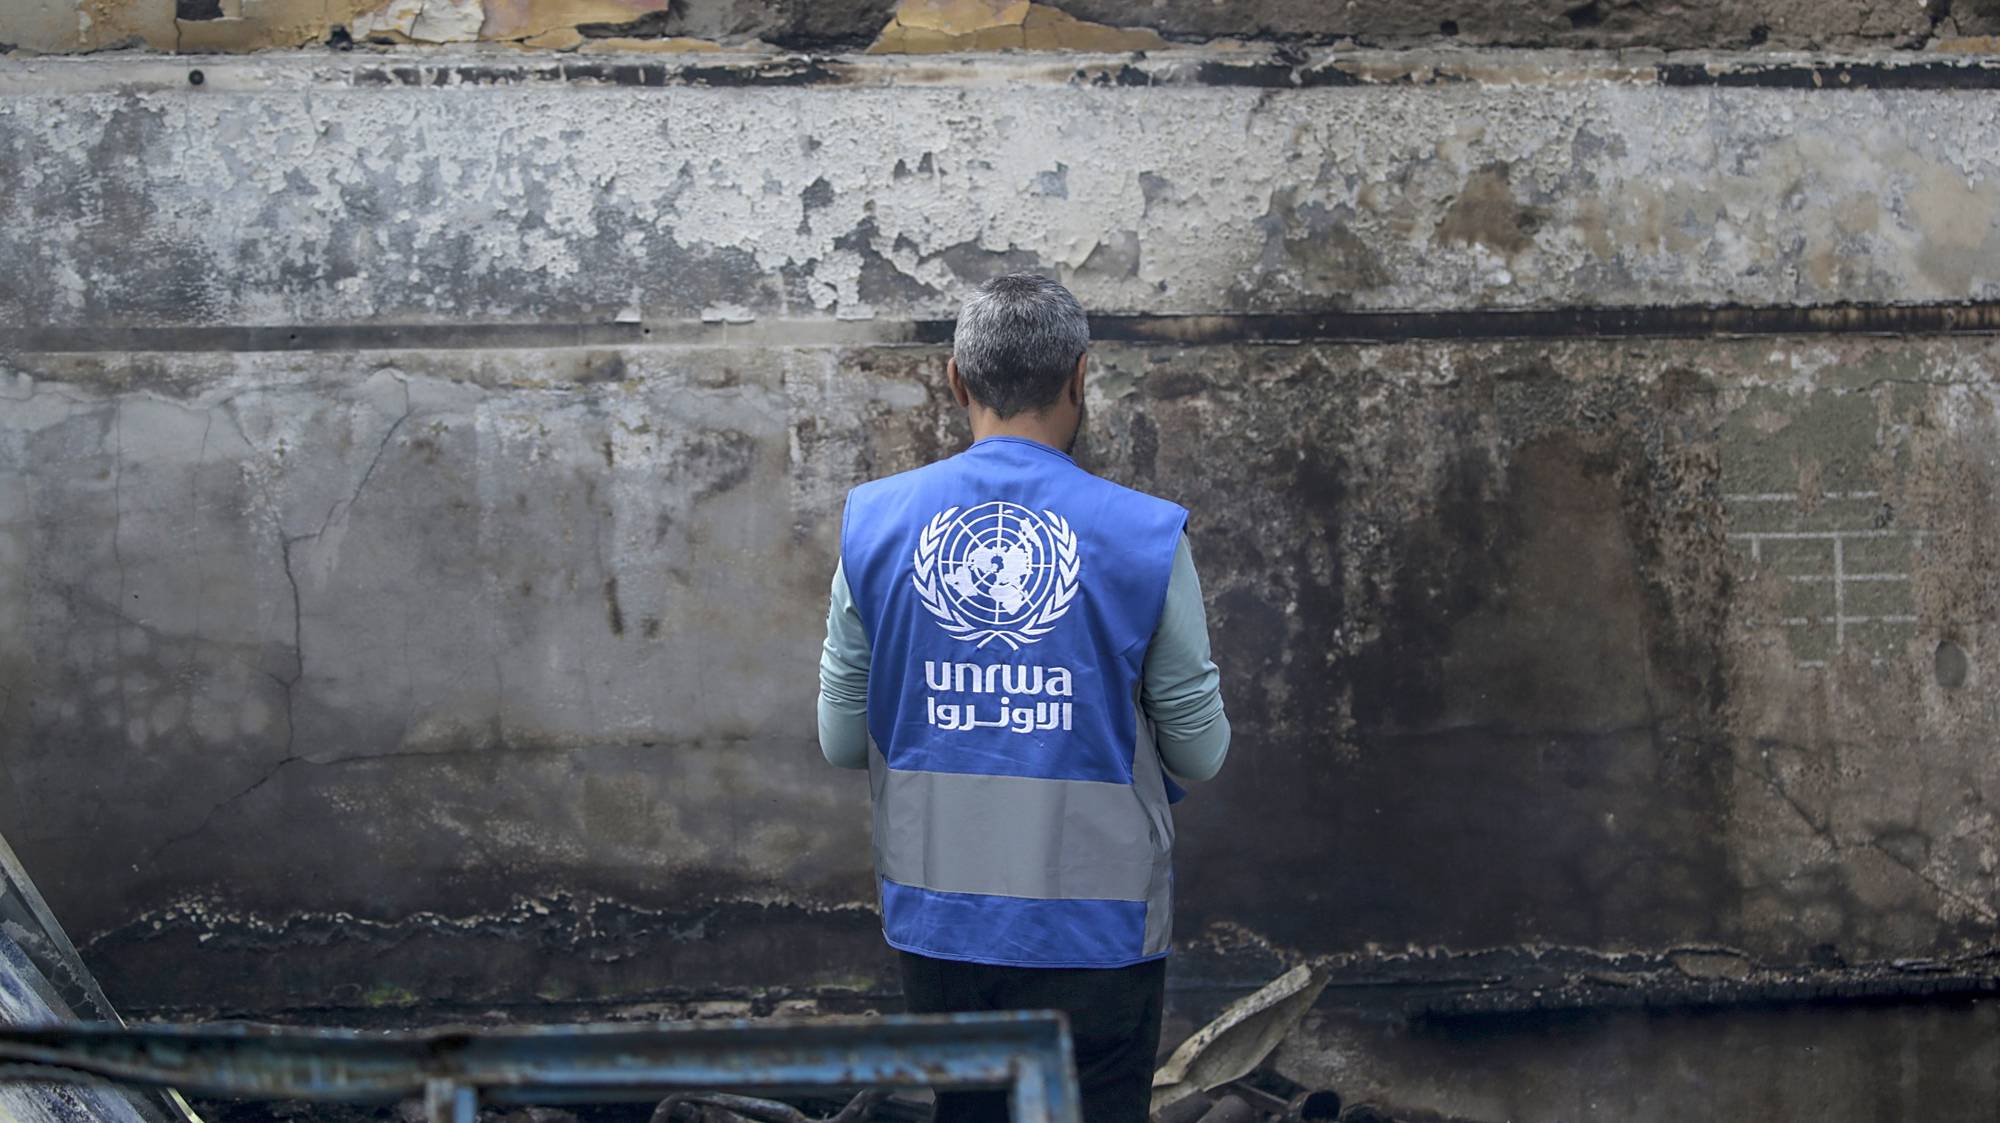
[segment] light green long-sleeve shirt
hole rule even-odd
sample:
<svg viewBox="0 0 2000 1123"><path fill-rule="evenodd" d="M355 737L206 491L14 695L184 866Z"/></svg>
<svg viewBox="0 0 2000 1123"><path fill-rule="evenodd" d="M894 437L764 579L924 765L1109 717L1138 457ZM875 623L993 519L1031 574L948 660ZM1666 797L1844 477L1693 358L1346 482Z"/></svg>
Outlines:
<svg viewBox="0 0 2000 1123"><path fill-rule="evenodd" d="M1221 698L1219 673L1213 662L1200 586L1187 538L1183 534L1176 551L1161 616L1149 645L1143 668L1141 708L1153 724L1162 762L1179 780L1208 780L1218 772L1229 750L1230 728ZM826 636L821 657L818 727L822 752L830 763L843 768L866 768L870 742L866 714L870 646L842 569L838 565L832 581Z"/></svg>

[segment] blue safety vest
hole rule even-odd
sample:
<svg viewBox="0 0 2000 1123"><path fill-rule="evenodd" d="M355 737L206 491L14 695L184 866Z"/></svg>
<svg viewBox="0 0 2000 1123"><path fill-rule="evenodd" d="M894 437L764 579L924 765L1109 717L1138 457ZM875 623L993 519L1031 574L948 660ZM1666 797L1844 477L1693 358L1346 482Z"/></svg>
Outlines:
<svg viewBox="0 0 2000 1123"><path fill-rule="evenodd" d="M1186 510L1098 478L1052 447L1015 437L992 437L947 460L860 486L848 495L841 542L843 570L871 647L868 705L875 861L886 938L894 947L937 958L1034 967L1114 967L1164 956L1170 944L1172 822L1167 779L1139 699L1144 659L1161 612Z"/></svg>

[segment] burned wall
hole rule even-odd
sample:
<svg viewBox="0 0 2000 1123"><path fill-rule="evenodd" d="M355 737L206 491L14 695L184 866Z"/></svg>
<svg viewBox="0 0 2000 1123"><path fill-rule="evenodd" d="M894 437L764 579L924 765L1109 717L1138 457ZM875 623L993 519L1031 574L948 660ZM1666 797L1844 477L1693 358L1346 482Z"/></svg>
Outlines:
<svg viewBox="0 0 2000 1123"><path fill-rule="evenodd" d="M0 426L0 810L6 833L120 1005L156 1014L327 1017L856 1008L895 1001L870 895L865 783L819 761L810 704L841 495L854 483L947 454L966 436L938 379L956 294L1005 268L1053 272L1098 314L1087 463L1187 506L1238 745L1225 773L1182 804L1176 1000L1189 1010L1306 957L1335 967L1327 1011L1288 1063L1348 1080L1361 1064L1421 1105L1512 1115L1575 1109L1587 1080L1499 1093L1410 1075L1455 1050L1497 1073L1526 1045L1498 1029L1404 1033L1407 1021L1525 1012L1571 1027L1620 1007L1990 991L1995 916L1993 619L2000 618L2000 352L1992 337L2000 206L1987 69L1914 64L1668 69L1604 59L1337 55L1258 64L1185 55L1146 60L694 64L273 59L204 65L42 59L0 75L1 215ZM1928 1033L1991 1020L1978 1004L1899 1016ZM1690 1041L1699 1019L1572 1041Z"/></svg>
<svg viewBox="0 0 2000 1123"><path fill-rule="evenodd" d="M224 61L205 65L44 58L0 72L0 219L12 228L19 267L0 277L0 324L69 345L109 330L393 323L633 324L642 321L948 321L962 287L1011 268L1058 269L1094 311L1135 315L1952 302L2000 295L2000 131L1990 110L2000 64L1658 66L1602 56L1323 55L1292 61L1221 60L1198 54L1054 65L1015 55L939 68L917 60L574 63Z"/></svg>
<svg viewBox="0 0 2000 1123"><path fill-rule="evenodd" d="M49 54L131 49L186 53L322 46L336 48L464 43L588 52L604 48L658 51L869 49L892 54L966 50L1147 50L1168 44L1337 43L1374 47L1457 45L1591 49L1859 50L1990 51L2000 28L2000 7L1991 0L1933 0L1892 6L1856 0L1531 0L1443 0L1415 5L1384 0L1267 0L1222 4L1206 0L1162 0L1140 5L1094 0L333 0L19 0L0 15L0 49Z"/></svg>
<svg viewBox="0 0 2000 1123"><path fill-rule="evenodd" d="M816 635L844 487L936 456L962 438L935 379L941 353L921 348L393 353L279 358L16 356L7 413L18 488L10 677L9 832L108 976L138 1003L309 1004L365 981L447 1001L827 984L874 960L863 784L819 762L809 720ZM1988 852L1994 698L1981 669L1995 606L1993 350L1987 344L1782 341L1146 348L1103 344L1088 459L1107 474L1188 503L1240 749L1227 773L1183 806L1182 937L1223 971L1243 938L1295 956L1425 946L1463 952L1551 943L1618 955L1711 944L1768 965L1961 955L1987 948L1996 898ZM451 972L401 946L463 939L488 949Z"/></svg>

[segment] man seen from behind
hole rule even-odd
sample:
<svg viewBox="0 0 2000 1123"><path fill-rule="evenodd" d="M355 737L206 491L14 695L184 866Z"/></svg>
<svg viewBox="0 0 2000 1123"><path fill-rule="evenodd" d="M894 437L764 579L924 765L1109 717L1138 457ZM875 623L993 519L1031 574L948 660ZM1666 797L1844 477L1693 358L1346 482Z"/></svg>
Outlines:
<svg viewBox="0 0 2000 1123"><path fill-rule="evenodd" d="M1087 1123L1144 1123L1159 1038L1172 905L1172 814L1180 780L1208 780L1221 767L1230 739L1181 506L1097 478L1069 457L1083 419L1089 333L1082 307L1060 283L1016 273L985 283L962 304L946 374L958 404L967 410L974 442L954 457L854 488L847 500L822 659L818 722L823 755L836 766L870 770L875 866L885 937L899 952L905 996L912 1013L1058 1008L1070 1017ZM1005 1092L941 1093L937 1123L1007 1119Z"/></svg>

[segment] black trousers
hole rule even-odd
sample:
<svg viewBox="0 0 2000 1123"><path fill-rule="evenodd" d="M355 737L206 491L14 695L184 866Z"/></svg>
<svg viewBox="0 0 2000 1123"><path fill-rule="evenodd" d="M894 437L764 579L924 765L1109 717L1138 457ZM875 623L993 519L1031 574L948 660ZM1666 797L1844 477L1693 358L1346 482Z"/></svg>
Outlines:
<svg viewBox="0 0 2000 1123"><path fill-rule="evenodd" d="M1069 1017L1081 1088L1084 1123L1145 1123L1163 1013L1165 962L1164 958L1120 968L1090 969L1009 967L949 961L899 951L904 992L910 1013L944 1013L1036 1009L1061 1010ZM934 1123L1004 1123L1010 1117L1006 1091L939 1093Z"/></svg>

